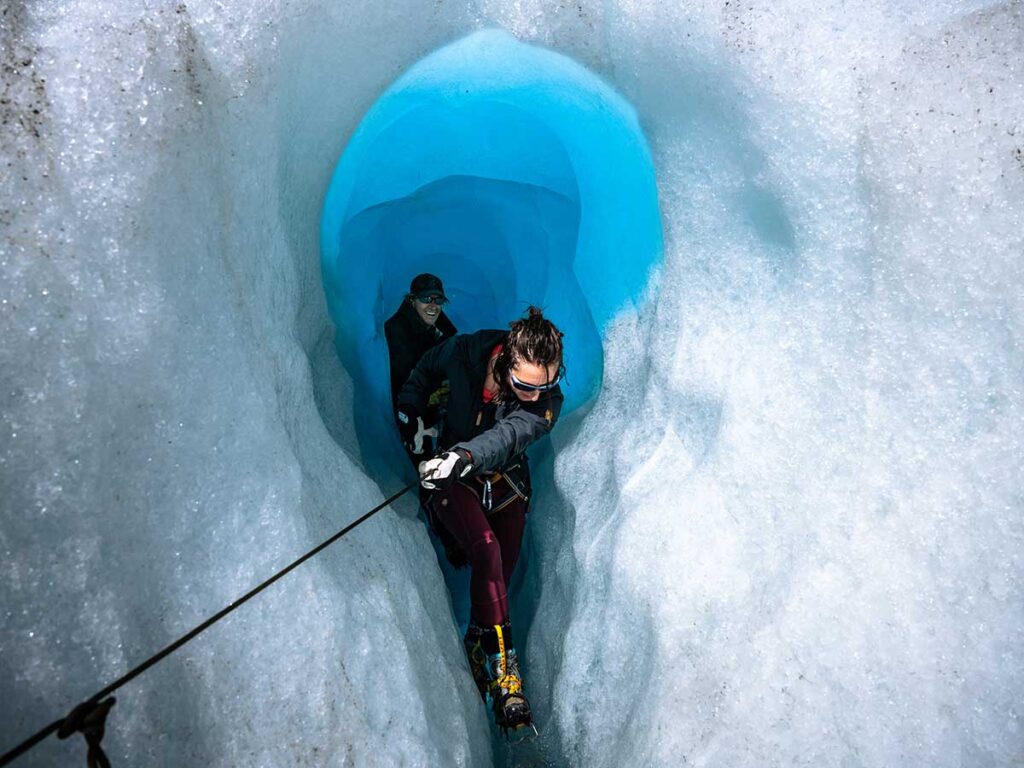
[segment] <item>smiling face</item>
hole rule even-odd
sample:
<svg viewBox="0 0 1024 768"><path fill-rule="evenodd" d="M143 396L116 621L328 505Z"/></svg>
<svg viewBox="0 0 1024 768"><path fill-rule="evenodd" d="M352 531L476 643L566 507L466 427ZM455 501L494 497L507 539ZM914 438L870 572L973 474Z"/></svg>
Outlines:
<svg viewBox="0 0 1024 768"><path fill-rule="evenodd" d="M547 366L525 361L520 361L515 364L510 371L509 384L512 390L520 401L527 402L537 401L540 397L542 390L525 391L516 385L517 382L528 387L541 387L550 386L558 380L560 363L553 363Z"/></svg>
<svg viewBox="0 0 1024 768"><path fill-rule="evenodd" d="M440 305L435 300L436 297L426 297L426 301L417 297L410 299L418 315L422 321L428 325L432 326L436 323L441 311Z"/></svg>

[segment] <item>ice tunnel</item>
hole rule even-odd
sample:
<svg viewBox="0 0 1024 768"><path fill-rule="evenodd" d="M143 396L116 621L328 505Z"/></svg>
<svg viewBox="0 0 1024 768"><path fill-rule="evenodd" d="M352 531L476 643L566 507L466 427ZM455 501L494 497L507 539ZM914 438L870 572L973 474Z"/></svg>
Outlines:
<svg viewBox="0 0 1024 768"><path fill-rule="evenodd" d="M591 400L602 382L602 331L618 309L638 298L663 247L654 168L633 108L596 76L565 56L519 42L503 31L484 30L442 48L417 63L380 97L362 121L339 161L326 196L321 225L322 272L329 311L336 326L336 347L357 391L355 421L364 462L388 455L393 431L389 417L388 360L382 323L399 305L413 275L427 271L441 275L451 301L446 310L460 331L506 326L531 304L540 305L566 334L566 414Z"/></svg>

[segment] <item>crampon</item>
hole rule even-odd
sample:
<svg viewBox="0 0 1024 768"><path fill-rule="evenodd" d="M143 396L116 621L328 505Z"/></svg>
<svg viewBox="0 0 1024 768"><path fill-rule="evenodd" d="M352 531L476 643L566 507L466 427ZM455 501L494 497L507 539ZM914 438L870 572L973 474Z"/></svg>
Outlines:
<svg viewBox="0 0 1024 768"><path fill-rule="evenodd" d="M496 723L502 735L506 741L513 743L538 735L536 727L533 723L529 705L526 699L520 695L514 695L506 698L504 703L495 702L494 710Z"/></svg>

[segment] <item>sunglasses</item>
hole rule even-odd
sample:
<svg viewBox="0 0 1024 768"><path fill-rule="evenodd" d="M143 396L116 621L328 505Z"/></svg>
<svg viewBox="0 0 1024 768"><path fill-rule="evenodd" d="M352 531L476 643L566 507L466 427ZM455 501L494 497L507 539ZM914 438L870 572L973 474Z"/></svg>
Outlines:
<svg viewBox="0 0 1024 768"><path fill-rule="evenodd" d="M542 392L550 390L557 387L564 373L564 366L560 366L559 370L554 380L548 383L541 385L536 385L525 383L520 380L510 371L510 376L511 382L514 388L524 392Z"/></svg>
<svg viewBox="0 0 1024 768"><path fill-rule="evenodd" d="M448 299L440 295L433 295L424 297L417 296L416 300L425 305L430 304L434 304L441 306L448 303Z"/></svg>

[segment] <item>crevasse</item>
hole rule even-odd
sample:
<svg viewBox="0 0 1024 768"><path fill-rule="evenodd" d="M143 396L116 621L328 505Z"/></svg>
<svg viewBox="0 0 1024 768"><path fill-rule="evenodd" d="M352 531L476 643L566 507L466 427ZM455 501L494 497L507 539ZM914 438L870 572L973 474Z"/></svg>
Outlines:
<svg viewBox="0 0 1024 768"><path fill-rule="evenodd" d="M1003 766L1020 762L1022 511L1022 324L1024 32L1020 3L757 0L741 3L376 3L267 2L109 3L40 1L8 3L0 20L0 687L0 734L6 746L21 739L378 502L400 479L358 414L378 415L382 352L371 328L396 302L416 258L473 275L483 248L505 274L458 285L460 324L504 324L536 295L570 328L571 384L578 405L549 441L516 607L524 617L526 681L540 724L539 759L553 765ZM277 584L275 589L121 691L104 740L115 765L515 765L492 734L465 666L444 580L412 500L404 500ZM63 765L81 759L81 743L47 740L22 765ZM465 75L493 94L508 83L502 106L443 89ZM360 262L329 258L343 243L366 255ZM446 100L466 119L446 121Z"/></svg>

